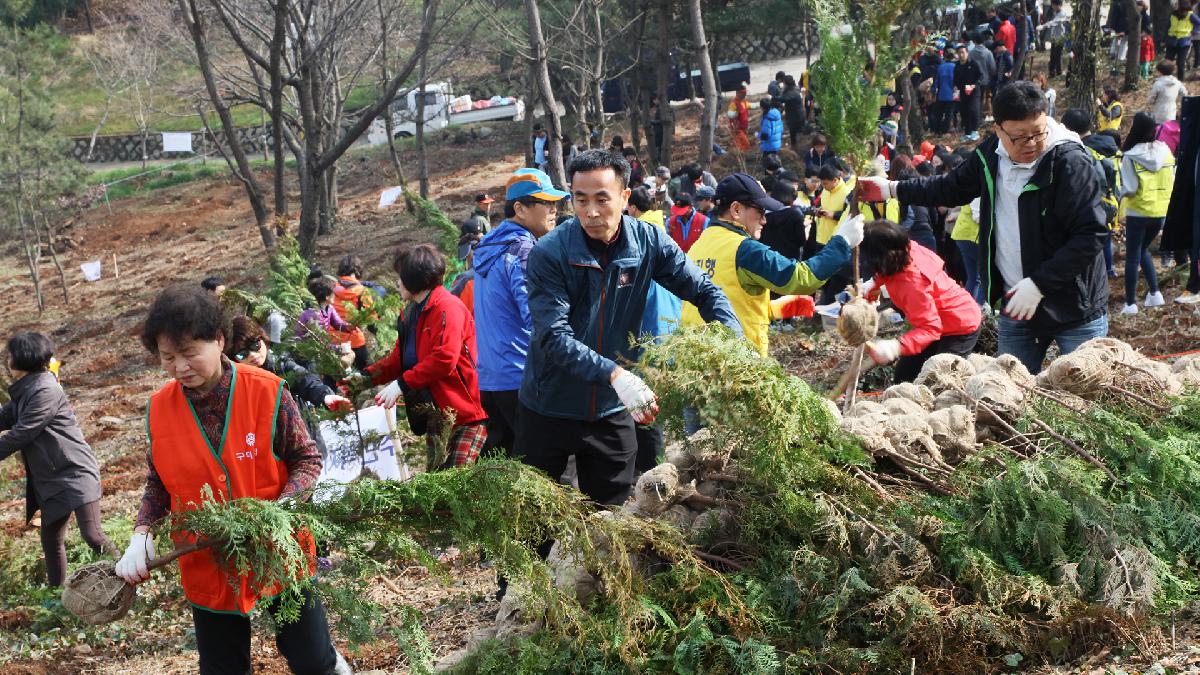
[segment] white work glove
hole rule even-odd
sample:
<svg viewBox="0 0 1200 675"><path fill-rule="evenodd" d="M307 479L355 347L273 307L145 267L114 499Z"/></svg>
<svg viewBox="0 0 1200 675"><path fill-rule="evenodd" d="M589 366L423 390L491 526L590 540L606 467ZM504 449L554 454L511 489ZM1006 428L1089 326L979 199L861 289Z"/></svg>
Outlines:
<svg viewBox="0 0 1200 675"><path fill-rule="evenodd" d="M864 226L865 220L861 214L840 223L833 236L841 236L848 244L852 249L862 243L864 236Z"/></svg>
<svg viewBox="0 0 1200 675"><path fill-rule="evenodd" d="M879 365L885 365L897 360L900 356L900 344L898 340L892 339L880 341L872 341L867 343L866 347L868 354L875 363Z"/></svg>
<svg viewBox="0 0 1200 675"><path fill-rule="evenodd" d="M653 421L658 412L656 394L638 377L625 369L620 369L612 382L613 387L619 399L638 424L647 424Z"/></svg>
<svg viewBox="0 0 1200 675"><path fill-rule="evenodd" d="M400 387L399 380L395 380L375 395L374 400L376 404L388 408L394 407L399 399L402 397L402 392Z"/></svg>
<svg viewBox="0 0 1200 675"><path fill-rule="evenodd" d="M890 181L883 177L858 177L857 184L859 187L859 197L860 201L871 203L885 202L889 199L896 197L897 181Z"/></svg>
<svg viewBox="0 0 1200 675"><path fill-rule="evenodd" d="M1043 296L1042 292L1030 278L1024 278L1005 295L1007 301L1004 308L1004 313L1011 318L1024 321L1032 318Z"/></svg>
<svg viewBox="0 0 1200 675"><path fill-rule="evenodd" d="M861 297L866 298L876 289L876 282L874 277L873 277L861 283Z"/></svg>
<svg viewBox="0 0 1200 675"><path fill-rule="evenodd" d="M136 585L148 579L150 575L148 567L148 563L156 557L153 536L147 532L135 532L132 536L129 544L121 559L115 564L115 573L131 585Z"/></svg>
<svg viewBox="0 0 1200 675"><path fill-rule="evenodd" d="M330 394L325 396L323 402L326 408L330 410L337 410L341 408L345 408L347 409L351 407L351 401L346 397L335 394Z"/></svg>

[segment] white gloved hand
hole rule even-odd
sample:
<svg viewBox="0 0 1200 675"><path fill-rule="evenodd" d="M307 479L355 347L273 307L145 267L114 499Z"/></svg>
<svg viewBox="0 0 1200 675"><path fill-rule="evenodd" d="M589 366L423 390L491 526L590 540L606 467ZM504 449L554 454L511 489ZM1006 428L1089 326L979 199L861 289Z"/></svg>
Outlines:
<svg viewBox="0 0 1200 675"><path fill-rule="evenodd" d="M868 342L866 346L868 354L876 364L885 365L897 360L900 356L900 351L901 347L899 341L894 339Z"/></svg>
<svg viewBox="0 0 1200 675"><path fill-rule="evenodd" d="M351 401L347 398L343 396L335 394L329 394L324 397L323 402L326 408L330 410L336 410L343 407L347 409L351 407Z"/></svg>
<svg viewBox="0 0 1200 675"><path fill-rule="evenodd" d="M861 284L861 296L867 299L876 288L876 282L874 276Z"/></svg>
<svg viewBox="0 0 1200 675"><path fill-rule="evenodd" d="M612 382L613 387L619 399L638 424L647 424L653 421L658 412L657 399L653 391L638 377L629 371L619 368L615 373Z"/></svg>
<svg viewBox="0 0 1200 675"><path fill-rule="evenodd" d="M121 559L115 564L115 573L131 585L137 585L150 577L148 563L156 557L153 536L147 532L135 532L132 536L129 544Z"/></svg>
<svg viewBox="0 0 1200 675"><path fill-rule="evenodd" d="M388 408L394 407L402 395L399 380L395 380L382 389L374 398L376 404Z"/></svg>
<svg viewBox="0 0 1200 675"><path fill-rule="evenodd" d="M1024 321L1032 318L1043 296L1042 292L1030 278L1024 278L1009 291L1006 295L1007 302L1004 308L1004 313L1011 318Z"/></svg>
<svg viewBox="0 0 1200 675"><path fill-rule="evenodd" d="M859 214L840 223L833 236L841 236L848 244L852 249L862 243L864 236L864 226L865 220L863 215Z"/></svg>
<svg viewBox="0 0 1200 675"><path fill-rule="evenodd" d="M883 202L896 197L896 181L890 181L883 177L868 176L857 178L860 189L859 197L861 201L872 203Z"/></svg>

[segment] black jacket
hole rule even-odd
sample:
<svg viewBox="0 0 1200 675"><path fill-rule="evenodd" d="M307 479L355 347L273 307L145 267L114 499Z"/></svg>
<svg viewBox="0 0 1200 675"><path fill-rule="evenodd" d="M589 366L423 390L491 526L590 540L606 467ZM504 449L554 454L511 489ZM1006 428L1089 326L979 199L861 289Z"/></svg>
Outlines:
<svg viewBox="0 0 1200 675"><path fill-rule="evenodd" d="M0 408L0 430L8 431L0 437L0 460L21 451L26 471L26 518L30 518L40 507L43 522L50 523L58 520L77 508L100 498L101 488L97 461L80 428L72 407L54 375L45 371L27 374L9 387L11 401Z"/></svg>
<svg viewBox="0 0 1200 675"><path fill-rule="evenodd" d="M1109 287L1102 251L1108 232L1101 203L1102 180L1094 168L1091 155L1083 146L1069 141L1050 148L1042 159L1018 201L1023 274L1035 283L1044 296L1029 324L1036 335L1048 337L1095 319L1106 313ZM999 141L994 134L979 145L969 159L945 175L899 182L897 191L900 202L933 206L962 206L981 196L979 215L980 270L983 287L991 304L996 305L1006 293L995 259L996 247L994 235L994 183L1000 158L996 151Z"/></svg>
<svg viewBox="0 0 1200 675"><path fill-rule="evenodd" d="M806 237L805 228L805 219L800 210L793 206L766 214L766 222L762 230L759 241L781 255L793 260L800 260Z"/></svg>
<svg viewBox="0 0 1200 675"><path fill-rule="evenodd" d="M967 63L958 62L955 67L953 79L953 84L957 87L963 90L963 95L967 95L964 88L969 85L979 86L984 78L979 66L977 63L968 59ZM974 90L971 95L974 95Z"/></svg>
<svg viewBox="0 0 1200 675"><path fill-rule="evenodd" d="M318 408L324 407L324 400L326 396L334 393L333 389L326 385L319 376L311 372L291 358L279 355L269 351L263 368L286 380L294 398Z"/></svg>
<svg viewBox="0 0 1200 675"><path fill-rule="evenodd" d="M1200 174L1197 170L1197 163L1200 158L1200 97L1184 97L1179 120L1181 133L1176 155L1176 173L1160 246L1162 250L1170 251L1191 249L1200 226L1200 190L1196 189Z"/></svg>
<svg viewBox="0 0 1200 675"><path fill-rule="evenodd" d="M806 114L804 108L804 96L796 87L786 88L779 97L779 99L783 106L784 116L789 129L797 129L803 126L806 120Z"/></svg>

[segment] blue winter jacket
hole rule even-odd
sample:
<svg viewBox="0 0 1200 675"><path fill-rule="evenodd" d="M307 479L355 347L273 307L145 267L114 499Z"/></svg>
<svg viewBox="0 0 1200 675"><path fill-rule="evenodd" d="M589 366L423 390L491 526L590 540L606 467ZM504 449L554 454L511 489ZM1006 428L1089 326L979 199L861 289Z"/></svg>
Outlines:
<svg viewBox="0 0 1200 675"><path fill-rule="evenodd" d="M936 96L936 100L940 102L952 101L954 97L954 73L956 65L950 60L939 65L932 86L932 91Z"/></svg>
<svg viewBox="0 0 1200 675"><path fill-rule="evenodd" d="M528 258L529 307L533 323L533 337L519 395L521 403L539 414L566 419L593 421L624 410L609 380L619 361L626 365L636 361L640 354L630 346L630 337L639 332L651 279L698 308L705 321L719 321L742 335L740 324L723 292L693 264L663 229L625 215L607 267L603 268L587 246L585 233L576 218L566 221L540 240Z"/></svg>
<svg viewBox="0 0 1200 675"><path fill-rule="evenodd" d="M536 242L534 235L515 222L506 220L481 240L474 253L475 284L474 297L474 312L477 335L479 390L484 391L514 391L519 389L525 368L532 328L528 302L526 271L528 257Z"/></svg>
<svg viewBox="0 0 1200 675"><path fill-rule="evenodd" d="M783 123L781 113L777 108L772 107L766 111L761 122L759 137L760 143L760 151L765 152L778 152L782 149Z"/></svg>

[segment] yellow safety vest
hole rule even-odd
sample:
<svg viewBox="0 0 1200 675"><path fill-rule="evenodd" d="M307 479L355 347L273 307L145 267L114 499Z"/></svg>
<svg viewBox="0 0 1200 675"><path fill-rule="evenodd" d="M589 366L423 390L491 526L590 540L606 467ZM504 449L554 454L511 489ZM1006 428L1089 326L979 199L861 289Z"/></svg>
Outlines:
<svg viewBox="0 0 1200 675"><path fill-rule="evenodd" d="M844 182L833 190L825 190L821 193L820 202L820 209L836 213L844 210L848 202L848 197L853 187L853 182ZM822 245L826 244L832 237L837 228L839 220L834 218L818 217L815 242Z"/></svg>
<svg viewBox="0 0 1200 675"><path fill-rule="evenodd" d="M736 255L739 247L748 235L743 232L719 225L707 227L686 255L724 292L740 322L745 336L763 357L767 355L770 314L770 293L763 289L753 294L744 289L737 276ZM705 324L694 304L684 303L681 318L681 326L699 326Z"/></svg>
<svg viewBox="0 0 1200 675"><path fill-rule="evenodd" d="M883 208L878 217L888 220L898 224L900 221L900 207L898 199L894 198L885 200ZM866 202L859 201L859 212L868 222L877 219L876 212L879 208L878 203L873 204Z"/></svg>
<svg viewBox="0 0 1200 675"><path fill-rule="evenodd" d="M955 241L961 241L978 242L979 226L977 222L974 218L970 203L962 206L951 233L951 239Z"/></svg>
<svg viewBox="0 0 1200 675"><path fill-rule="evenodd" d="M1138 189L1134 194L1126 199L1127 210L1141 216L1154 218L1165 217L1168 209L1173 187L1175 163L1172 161L1156 171L1151 171L1134 161L1133 166L1139 181Z"/></svg>
<svg viewBox="0 0 1200 675"><path fill-rule="evenodd" d="M1181 18L1171 13L1168 33L1168 37L1175 39L1188 38L1192 32L1192 24L1190 20L1191 12Z"/></svg>
<svg viewBox="0 0 1200 675"><path fill-rule="evenodd" d="M1119 130L1123 119L1123 109L1120 101L1115 101L1107 106L1102 106L1097 116L1097 131L1114 130Z"/></svg>

